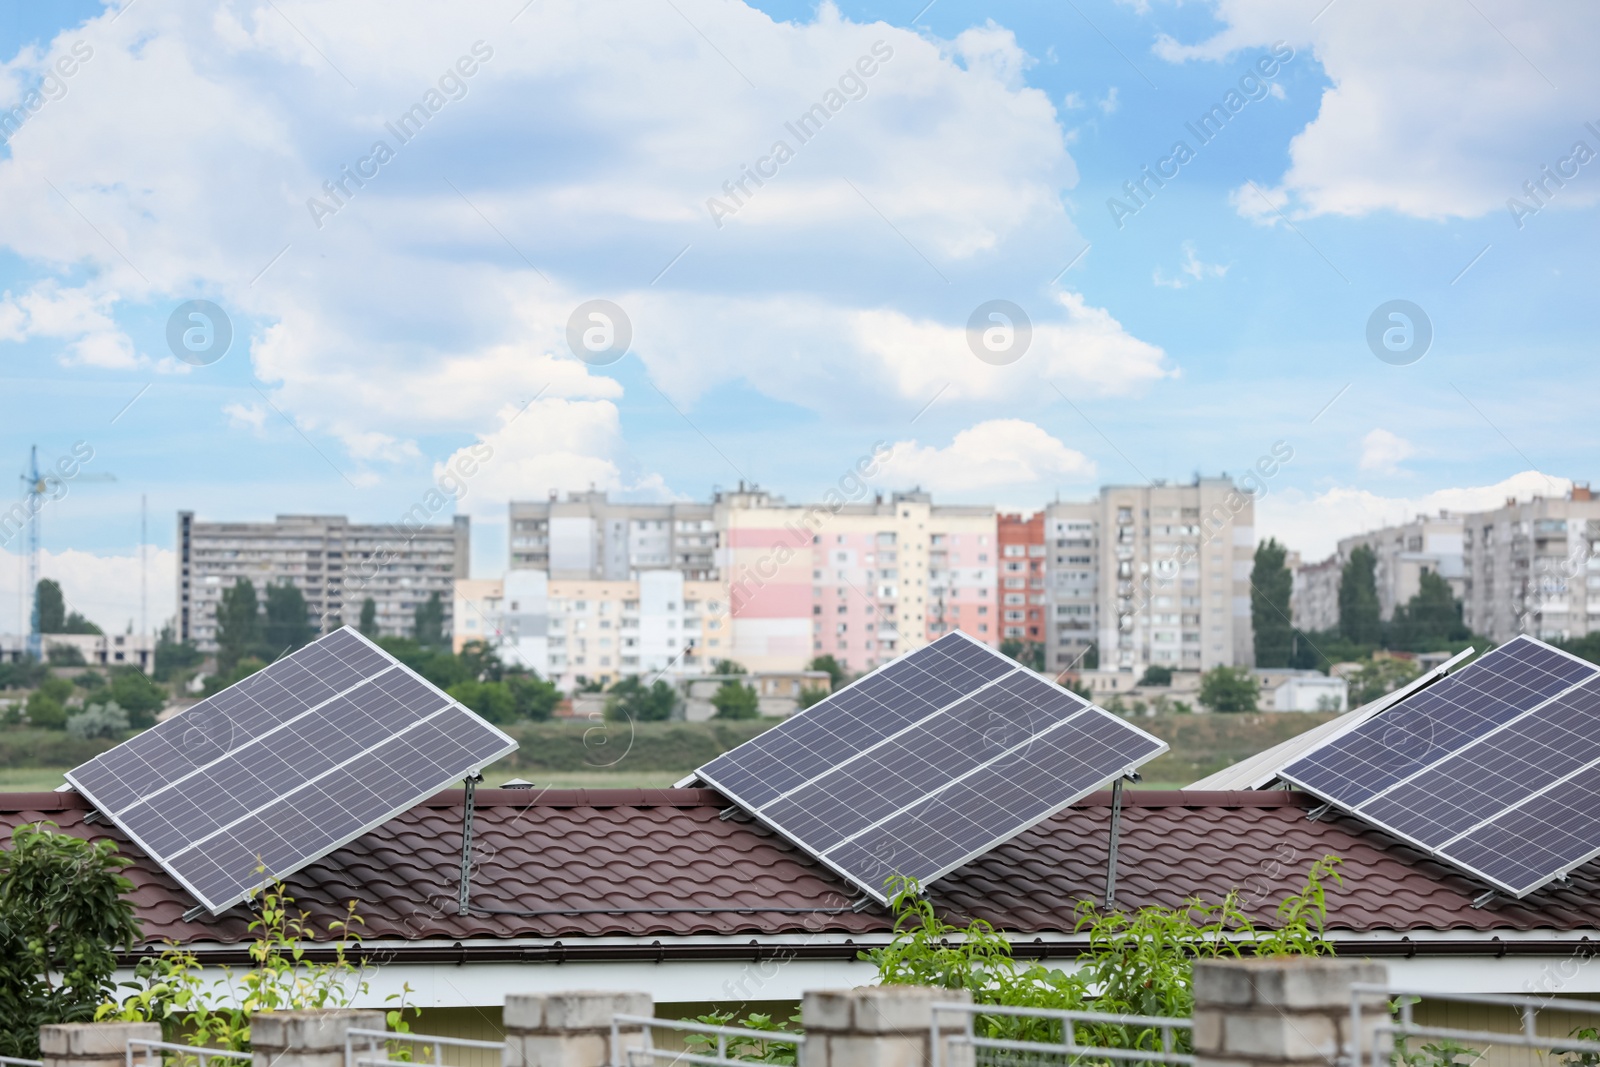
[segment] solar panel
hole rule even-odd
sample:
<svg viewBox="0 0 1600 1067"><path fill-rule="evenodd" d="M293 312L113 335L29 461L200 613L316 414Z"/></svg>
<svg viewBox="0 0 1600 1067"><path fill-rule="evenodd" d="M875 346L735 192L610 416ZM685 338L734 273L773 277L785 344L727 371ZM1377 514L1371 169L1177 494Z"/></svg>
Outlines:
<svg viewBox="0 0 1600 1067"><path fill-rule="evenodd" d="M1168 749L1163 742L1030 671L958 630L877 670L702 767L695 775L881 902L886 879L897 873L928 884Z"/></svg>
<svg viewBox="0 0 1600 1067"><path fill-rule="evenodd" d="M343 628L320 639L67 773L66 779L215 914L244 899L266 879L286 876L331 852L462 777L517 748L515 741L458 703L352 629Z"/></svg>
<svg viewBox="0 0 1600 1067"><path fill-rule="evenodd" d="M1600 853L1600 825L1582 814L1587 790L1600 785L1600 668L1523 635L1492 651L1444 680L1413 695L1283 769L1279 775L1520 898Z"/></svg>

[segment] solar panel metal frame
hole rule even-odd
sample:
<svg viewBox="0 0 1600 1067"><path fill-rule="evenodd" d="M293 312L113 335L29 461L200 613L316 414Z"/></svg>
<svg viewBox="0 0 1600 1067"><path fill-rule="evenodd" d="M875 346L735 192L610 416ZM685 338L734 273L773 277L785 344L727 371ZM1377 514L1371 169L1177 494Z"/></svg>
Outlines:
<svg viewBox="0 0 1600 1067"><path fill-rule="evenodd" d="M1358 809L1517 723L1556 700L1600 677L1600 666L1525 634L1519 634L1498 648L1505 648L1519 641L1532 643L1595 670L1597 675L1573 683L1556 693L1518 711L1516 715L1430 764L1413 770L1354 805L1338 801L1286 773L1288 765L1278 770L1278 777L1318 797L1331 807L1345 812L1477 878L1516 899L1521 899L1600 856L1600 843L1582 859L1557 868L1532 885L1524 887L1513 886L1450 854L1446 849L1449 844L1496 821L1554 788L1600 765L1600 760L1591 761L1455 835L1439 846L1428 845L1411 834ZM1329 738L1316 748L1297 755L1291 764L1307 758L1378 716L1369 715ZM1445 663L1445 668L1471 653L1470 649ZM1380 715L1399 705L1403 701L1395 701L1379 711ZM1406 697L1425 688L1414 683Z"/></svg>
<svg viewBox="0 0 1600 1067"><path fill-rule="evenodd" d="M912 731L960 702L995 686L1003 680L1023 672L1085 706L1081 711L1029 736L1025 741L947 781L832 847L838 847L1002 760L1009 754L1070 723L1082 714L1098 715L1135 734L1145 737L1156 746L1150 754L1097 780L1094 784L1073 794L1040 815L963 856L959 860L920 880L922 886L928 885L1043 822L1087 796L1171 749L1164 741L1018 663L1014 670L993 678L874 743L848 759L832 765L762 805L766 807L896 737ZM680 787L696 781L706 782L760 822L881 904L889 903L882 888L869 885L750 804L701 769L676 783ZM960 630L952 630L943 640L963 639L999 658L997 650ZM903 662L900 658L881 665L836 692L842 692ZM813 709L807 708L793 714L786 722L797 721Z"/></svg>
<svg viewBox="0 0 1600 1067"><path fill-rule="evenodd" d="M336 633L347 631L381 655L390 665L383 670L367 676L354 685L319 702L315 707L320 707L398 667L409 674L435 693L443 702L440 708L426 717L367 746L363 753L428 721L453 706L476 720L502 739L505 744L493 755L482 760L477 767L467 769L469 773L489 765L518 748L519 742L463 705L430 681L414 671L357 630L347 625L317 639L322 640ZM96 801L94 795L74 778L74 774L88 763L63 774L70 788L85 796L101 815L120 829L138 847L162 866L164 870L214 916L245 900L262 886L256 887L231 898L213 901L170 865L161 852L152 848L129 826L112 811ZM336 840L331 845L305 857L282 870L263 872L262 885L271 880L284 878L315 863L342 848L444 789L461 776L453 773L450 777L420 793L412 800L391 810L381 818L361 824L359 830ZM302 787L315 779L307 779L290 788L282 789L269 801L252 810L251 814L258 811L268 803L275 802L294 790ZM205 764L208 766L224 758L237 748L249 743L253 738L247 738ZM322 773L328 773L345 765L340 764ZM177 717L188 713L191 709L187 709ZM302 715L310 713L313 709L307 709ZM144 797L134 803L143 802Z"/></svg>

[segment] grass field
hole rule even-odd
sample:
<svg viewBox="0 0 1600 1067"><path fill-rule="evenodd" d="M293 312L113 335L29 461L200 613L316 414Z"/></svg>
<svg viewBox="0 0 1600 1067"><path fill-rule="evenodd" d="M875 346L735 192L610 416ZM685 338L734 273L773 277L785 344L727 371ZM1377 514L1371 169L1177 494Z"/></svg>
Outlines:
<svg viewBox="0 0 1600 1067"><path fill-rule="evenodd" d="M540 786L563 788L663 788L687 775L689 771L771 726L769 722L604 724L555 722L523 725L512 730L523 746L487 772L485 786L495 787L519 777ZM1257 713L1225 715L1169 715L1132 720L1139 726L1169 742L1172 751L1145 765L1140 789L1176 789L1328 720L1331 715L1307 713ZM62 771L76 763L72 753L47 747L46 730L15 733L12 752L0 752L0 791L46 791L62 785ZM101 742L81 753L85 760L109 742ZM26 766L35 761L48 766Z"/></svg>

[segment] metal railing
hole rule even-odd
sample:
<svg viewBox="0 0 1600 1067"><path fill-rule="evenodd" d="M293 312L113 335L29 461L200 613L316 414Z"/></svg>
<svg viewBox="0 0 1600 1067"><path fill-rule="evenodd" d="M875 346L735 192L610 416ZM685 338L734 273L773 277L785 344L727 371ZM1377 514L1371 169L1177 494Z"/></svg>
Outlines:
<svg viewBox="0 0 1600 1067"><path fill-rule="evenodd" d="M152 1040L131 1038L126 1042L125 1055L126 1067L136 1067L136 1048L143 1050L143 1067L162 1067L169 1059L182 1063L182 1057L194 1057L198 1062L198 1067L208 1067L212 1059L222 1059L249 1062L252 1058L252 1053Z"/></svg>
<svg viewBox="0 0 1600 1067"><path fill-rule="evenodd" d="M935 1003L930 1038L931 1067L961 1062L947 1053L946 1045L965 1045L973 1051L973 1062L981 1067L1069 1067L1073 1065L1123 1063L1193 1065L1193 1054L1179 1050L1178 1031L1192 1032L1192 1019L1118 1014L1080 1010L1050 1009L955 1003ZM1059 1023L1061 1041L1024 1040L978 1035L977 1020L981 1016L1045 1020ZM1109 1046L1079 1039L1080 1024L1092 1038L1095 1027L1118 1027L1131 1032L1130 1047ZM941 1023L941 1016L961 1015L961 1030L950 1034ZM1149 1047L1159 1036L1159 1046Z"/></svg>
<svg viewBox="0 0 1600 1067"><path fill-rule="evenodd" d="M462 1038L351 1028L347 1033L345 1041L345 1067L388 1067L394 1065L412 1067L416 1064L431 1062L437 1067L442 1067L445 1047L496 1051L504 1054L506 1043ZM391 1041L431 1049L431 1056L425 1060L393 1060L388 1057L387 1046ZM355 1045L363 1038L367 1055L360 1055ZM383 1056L373 1055L381 1051Z"/></svg>
<svg viewBox="0 0 1600 1067"><path fill-rule="evenodd" d="M44 1067L43 1061L3 1056L0 1056L0 1067Z"/></svg>
<svg viewBox="0 0 1600 1067"><path fill-rule="evenodd" d="M1408 1052L1407 1042L1416 1037L1486 1046L1479 1059L1495 1046L1580 1056L1590 1063L1600 1062L1600 1041L1539 1033L1538 1022L1540 1011L1574 1015L1592 1015L1595 1028L1600 1028L1600 1002L1514 995L1450 993L1372 984L1352 985L1351 1038L1358 1046L1344 1051L1343 1061L1351 1067L1360 1067L1365 1050L1359 1047L1362 1036L1362 999L1378 994L1395 1003L1392 1013L1387 1011L1373 1027L1374 1038L1388 1033L1393 1039L1393 1048L1383 1047L1390 1043L1374 1039L1370 1053L1370 1067L1387 1067ZM1419 1001L1501 1007L1514 1010L1518 1029L1494 1031L1422 1024L1415 1021L1414 1008Z"/></svg>
<svg viewBox="0 0 1600 1067"><path fill-rule="evenodd" d="M789 1045L795 1047L797 1063L805 1038L804 1034L701 1023L696 1021L617 1014L612 1018L610 1044L610 1067L653 1067L655 1063L689 1064L698 1067L747 1067L750 1061L730 1058L728 1048L730 1038L746 1042ZM716 1038L716 1054L699 1053L683 1049L663 1049L654 1047L652 1029L665 1029L691 1035L698 1034ZM639 1048L622 1048L621 1032L624 1023L642 1027L644 1045Z"/></svg>

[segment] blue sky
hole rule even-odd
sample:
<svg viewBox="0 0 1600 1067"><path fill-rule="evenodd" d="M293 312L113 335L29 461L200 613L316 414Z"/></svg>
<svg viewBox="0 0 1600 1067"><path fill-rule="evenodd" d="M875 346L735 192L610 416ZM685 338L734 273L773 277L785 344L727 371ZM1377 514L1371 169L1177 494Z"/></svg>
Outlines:
<svg viewBox="0 0 1600 1067"><path fill-rule="evenodd" d="M1599 164L1573 156L1576 141L1600 151L1593 63L1600 13L1581 5L1251 1L1185 2L754 4L725 0L487 3L463 12L412 4L279 2L0 5L0 106L33 108L0 150L0 449L18 472L34 443L47 463L84 440L114 482L77 482L44 513L46 567L110 626L133 614L140 496L150 501L154 617L169 613L173 512L246 519L304 510L392 520L422 496L455 451L483 442L495 452L456 506L475 516L479 573L498 573L507 498L597 485L638 499L696 498L746 477L795 499L818 495L878 440L896 445L880 486L1026 508L1110 483L1243 470L1280 440L1295 451L1259 506L1259 527L1316 556L1338 535L1424 507L1481 505L1590 477L1594 247ZM175 359L165 334L174 308L196 298L222 307L235 334L226 356L203 367ZM620 306L633 331L629 353L605 366L578 361L566 341L573 310L593 298ZM1034 334L1019 360L995 367L972 355L966 327L975 307L998 298L1023 308ZM1368 318L1393 299L1420 306L1434 335L1422 359L1395 366L1368 347ZM1132 215L1107 206L1181 140L1194 154ZM723 191L782 141L792 152L748 198ZM1244 80L1225 125L1203 144L1189 128ZM0 630L12 626L16 539L0 564ZM1548 205L1514 218L1506 202L1540 179ZM804 143L786 126L820 102L830 117ZM335 202L322 185L361 165L372 176ZM403 141L386 127L420 102L427 122ZM1567 166L1560 188L1540 173Z"/></svg>

